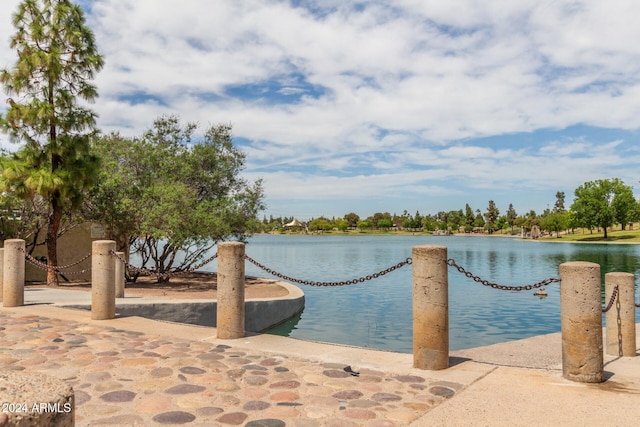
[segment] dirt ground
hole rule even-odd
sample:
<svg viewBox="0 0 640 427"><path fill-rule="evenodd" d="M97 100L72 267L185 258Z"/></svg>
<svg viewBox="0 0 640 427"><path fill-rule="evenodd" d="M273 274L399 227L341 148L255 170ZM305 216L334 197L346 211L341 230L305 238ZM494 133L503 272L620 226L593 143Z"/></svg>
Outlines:
<svg viewBox="0 0 640 427"><path fill-rule="evenodd" d="M125 296L167 297L171 299L217 299L217 277L215 273L205 273L195 272L180 274L172 277L168 283L157 283L154 277L140 277L134 282L125 283ZM247 277L245 284L245 298L269 298L287 296L289 291L274 280ZM51 286L52 289L64 289L90 291L91 287L89 282L66 282L61 279L59 285L55 287ZM26 286L37 287L50 287L43 283L31 283Z"/></svg>

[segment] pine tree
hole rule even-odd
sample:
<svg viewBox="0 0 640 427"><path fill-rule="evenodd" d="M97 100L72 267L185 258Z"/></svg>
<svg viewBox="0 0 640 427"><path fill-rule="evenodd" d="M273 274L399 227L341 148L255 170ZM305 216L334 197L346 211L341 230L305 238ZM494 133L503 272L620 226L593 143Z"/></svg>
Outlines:
<svg viewBox="0 0 640 427"><path fill-rule="evenodd" d="M5 115L0 117L0 127L13 141L22 145L2 166L2 190L24 198L37 194L47 200L50 206L46 239L49 265L57 265L57 239L63 214L77 208L81 202L86 188L93 183L97 173L98 160L90 151L90 140L95 131L96 114L79 104L80 100L92 102L97 96L97 89L90 81L102 67L104 62L96 47L93 32L86 26L83 10L69 0L23 0L12 19L16 31L9 44L17 53L17 61L13 67L0 70L0 81L9 95L9 107ZM47 283L57 284L57 274L51 270L47 274Z"/></svg>

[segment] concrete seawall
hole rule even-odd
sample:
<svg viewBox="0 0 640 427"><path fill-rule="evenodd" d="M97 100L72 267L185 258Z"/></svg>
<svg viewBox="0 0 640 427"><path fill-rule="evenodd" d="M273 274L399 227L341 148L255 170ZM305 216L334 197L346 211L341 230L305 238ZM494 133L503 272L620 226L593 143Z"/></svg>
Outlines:
<svg viewBox="0 0 640 427"><path fill-rule="evenodd" d="M160 298L124 297L116 299L116 316L121 317L139 316L150 319L204 326L216 327L217 305L217 300L170 299ZM254 298L245 300L245 329L249 332L259 332L279 324L299 313L304 309L305 297L302 289L288 283L278 282L278 284L288 290L288 296L273 298ZM90 293L81 291L57 290L34 290L26 292L27 303L48 304L65 308L91 310Z"/></svg>

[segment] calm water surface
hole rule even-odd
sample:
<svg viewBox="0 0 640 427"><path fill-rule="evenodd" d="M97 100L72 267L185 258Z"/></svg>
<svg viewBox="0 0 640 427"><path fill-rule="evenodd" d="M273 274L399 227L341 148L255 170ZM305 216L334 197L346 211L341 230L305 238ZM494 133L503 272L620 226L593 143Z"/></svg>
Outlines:
<svg viewBox="0 0 640 427"><path fill-rule="evenodd" d="M449 257L468 270L484 279L503 285L521 286L558 276L558 265L568 261L590 261L601 265L602 274L612 271L622 271L637 274L640 269L640 247L636 245L621 245L546 243L498 237L457 236L335 236L255 235L247 244L246 253L257 261L288 276L311 281L342 281L369 275L387 268L411 256L412 247L421 244L447 245ZM412 337L411 266L406 266L380 278L357 285L334 287L316 287L300 285L306 296L306 307L301 315L270 332L302 339L324 341L408 353L412 353ZM560 331L559 300L559 284L547 285L548 297L543 299L533 296L533 291L511 292L497 290L483 286L466 277L453 268L449 268L450 350L474 347ZM247 261L246 274L252 276L271 277ZM213 262L208 268L215 271L217 267Z"/></svg>

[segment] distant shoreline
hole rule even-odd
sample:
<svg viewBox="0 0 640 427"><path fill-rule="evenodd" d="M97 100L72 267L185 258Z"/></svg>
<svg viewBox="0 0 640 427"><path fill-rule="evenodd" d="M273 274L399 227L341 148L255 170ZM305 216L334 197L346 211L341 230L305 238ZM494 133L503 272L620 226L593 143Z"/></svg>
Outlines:
<svg viewBox="0 0 640 427"><path fill-rule="evenodd" d="M294 232L278 233L280 232L258 233L263 234L289 236L418 236L441 237L480 237L503 238L510 238L525 241L544 243L566 243L589 244L611 244L634 245L639 245L640 241L625 241L620 239L610 240L595 240L591 241L577 240L570 240L554 237L545 237L537 239L523 238L518 234L513 235L509 234L496 233L490 234L469 233L435 234L427 232L393 231L368 231L364 232L351 230L347 232L334 231L326 232L311 232L307 233L299 232Z"/></svg>

